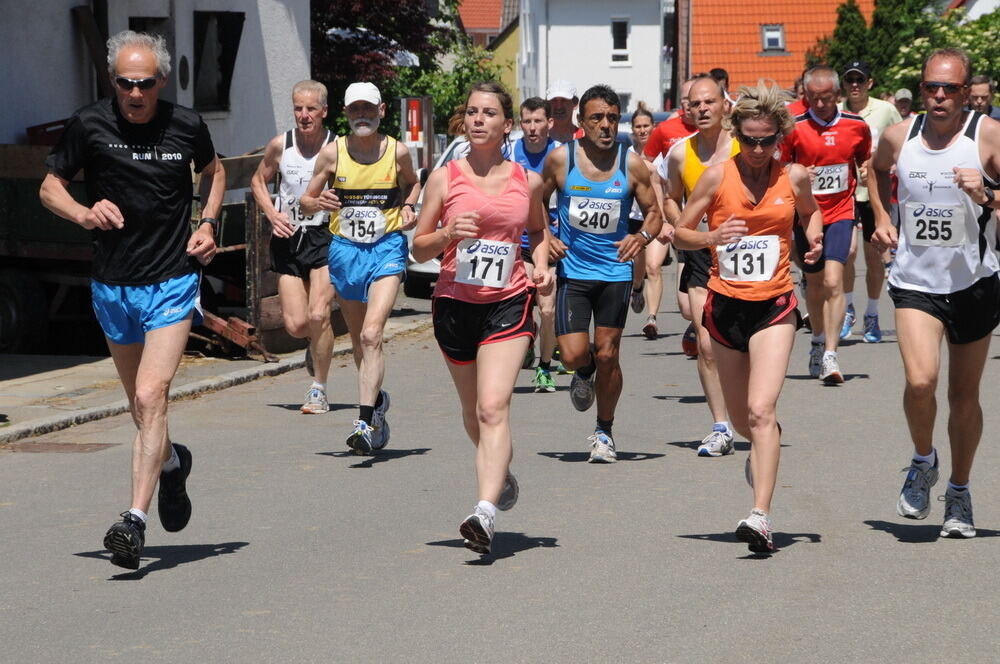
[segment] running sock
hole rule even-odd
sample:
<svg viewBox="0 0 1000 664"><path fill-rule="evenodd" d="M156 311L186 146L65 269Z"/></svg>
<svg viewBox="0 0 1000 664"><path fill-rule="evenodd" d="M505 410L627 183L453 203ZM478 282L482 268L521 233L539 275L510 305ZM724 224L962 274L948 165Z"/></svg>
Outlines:
<svg viewBox="0 0 1000 664"><path fill-rule="evenodd" d="M964 485L957 485L949 480L948 483L948 488L954 491L968 491L969 487L968 483Z"/></svg>
<svg viewBox="0 0 1000 664"><path fill-rule="evenodd" d="M138 518L145 524L147 520L147 514L144 512L136 508L132 508L127 511Z"/></svg>
<svg viewBox="0 0 1000 664"><path fill-rule="evenodd" d="M383 398L383 391L380 389L378 393L376 401L374 405L374 409L380 407L383 403L384 399Z"/></svg>
<svg viewBox="0 0 1000 664"><path fill-rule="evenodd" d="M835 360L837 359L837 352L835 351L826 350L824 353L823 359L826 360L827 358L831 358Z"/></svg>
<svg viewBox="0 0 1000 664"><path fill-rule="evenodd" d="M919 462L928 464L932 466L935 464L937 456L936 453L936 449L932 449L931 454L925 456L921 455L914 451L913 456L913 460Z"/></svg>
<svg viewBox="0 0 1000 664"><path fill-rule="evenodd" d="M552 368L551 367L551 360L547 361L540 361L537 367L545 371L550 372Z"/></svg>
<svg viewBox="0 0 1000 664"><path fill-rule="evenodd" d="M180 461L175 447L171 443L171 457L163 464L161 472L169 472L174 470L180 468Z"/></svg>
<svg viewBox="0 0 1000 664"><path fill-rule="evenodd" d="M614 418L605 421L597 418L596 430L603 432L609 436L609 437L613 437L612 431L614 420Z"/></svg>
<svg viewBox="0 0 1000 664"><path fill-rule="evenodd" d="M310 390L313 389L319 389L325 392L326 388L325 383L321 383L317 381L314 380L310 386Z"/></svg>
<svg viewBox="0 0 1000 664"><path fill-rule="evenodd" d="M480 500L477 505L477 506L489 515L490 517L495 518L497 510L496 506L488 501Z"/></svg>
<svg viewBox="0 0 1000 664"><path fill-rule="evenodd" d="M592 351L590 354L589 362L586 366L578 368L576 371L576 374L585 379L590 377L596 370L596 363L595 358Z"/></svg>
<svg viewBox="0 0 1000 664"><path fill-rule="evenodd" d="M875 299L876 300L869 299L865 313L866 316L873 316L878 314L878 310L879 300Z"/></svg>
<svg viewBox="0 0 1000 664"><path fill-rule="evenodd" d="M853 290L852 292L846 293L845 294L845 300L846 302L845 309L849 307L853 307Z"/></svg>
<svg viewBox="0 0 1000 664"><path fill-rule="evenodd" d="M812 339L812 344L825 344L825 333L820 333L819 335L813 334Z"/></svg>
<svg viewBox="0 0 1000 664"><path fill-rule="evenodd" d="M359 419L365 422L366 424L371 425L373 417L375 406L369 406L361 405L359 411L360 409Z"/></svg>
<svg viewBox="0 0 1000 664"><path fill-rule="evenodd" d="M723 433L731 432L731 427L729 421L720 421L713 424L713 431L717 431Z"/></svg>

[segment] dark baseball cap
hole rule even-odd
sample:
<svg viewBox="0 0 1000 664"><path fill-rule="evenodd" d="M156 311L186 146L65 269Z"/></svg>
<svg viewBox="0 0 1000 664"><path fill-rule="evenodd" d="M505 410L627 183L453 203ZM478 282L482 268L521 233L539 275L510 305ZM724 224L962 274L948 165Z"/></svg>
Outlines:
<svg viewBox="0 0 1000 664"><path fill-rule="evenodd" d="M842 72L842 76L845 76L854 70L859 73L867 79L871 77L871 68L865 61L856 60L848 63Z"/></svg>

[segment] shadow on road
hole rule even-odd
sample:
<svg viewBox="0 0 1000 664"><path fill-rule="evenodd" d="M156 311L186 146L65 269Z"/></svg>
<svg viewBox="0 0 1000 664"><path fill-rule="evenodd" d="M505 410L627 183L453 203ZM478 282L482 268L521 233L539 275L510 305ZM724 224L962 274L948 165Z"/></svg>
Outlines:
<svg viewBox="0 0 1000 664"><path fill-rule="evenodd" d="M516 553L537 548L553 548L558 546L556 537L529 537L523 533L498 531L495 535L491 553L472 560L466 561L466 565L491 565L497 560L514 557ZM465 548L462 539L427 542L427 546L439 546L457 548Z"/></svg>
<svg viewBox="0 0 1000 664"><path fill-rule="evenodd" d="M269 407L279 408L291 411L299 411L303 405L292 403L288 404L270 403ZM329 403L329 412L348 409L357 409L357 404Z"/></svg>
<svg viewBox="0 0 1000 664"><path fill-rule="evenodd" d="M869 379L870 375L866 373L856 373L852 374L848 373L843 373L844 382L849 382L858 379ZM819 382L822 382L817 378L812 377L807 374L788 374L785 378L793 380L801 380ZM837 384L832 384L828 385L824 384L824 387L837 387Z"/></svg>
<svg viewBox="0 0 1000 664"><path fill-rule="evenodd" d="M514 388L513 392L517 394L526 394L535 393L535 386L519 386ZM558 385L554 388L556 392L564 392L569 391L569 386Z"/></svg>
<svg viewBox="0 0 1000 664"><path fill-rule="evenodd" d="M673 446L695 450L701 445L702 441L700 439L695 441L674 441L666 443ZM750 442L740 441L735 441L733 445L736 451L749 452L751 448ZM780 447L785 448L791 445L782 443Z"/></svg>
<svg viewBox="0 0 1000 664"><path fill-rule="evenodd" d="M347 467L352 468L370 468L375 464L416 455L423 455L432 449L430 448L398 449L399 448L388 448L378 451L377 455L366 457L359 457L349 451L331 452L316 452L317 455L329 456L339 458L364 459Z"/></svg>
<svg viewBox="0 0 1000 664"><path fill-rule="evenodd" d="M685 404L706 403L706 397L702 395L682 396L666 395L654 395L653 398L660 400L675 400L681 404Z"/></svg>
<svg viewBox="0 0 1000 664"><path fill-rule="evenodd" d="M896 523L879 520L867 520L863 522L874 530L881 531L894 536L899 542L910 543L919 543L934 542L940 539L948 539L940 537L941 526L936 524L918 524ZM980 528L976 528L977 537L995 537L1000 535L1000 531Z"/></svg>
<svg viewBox="0 0 1000 664"><path fill-rule="evenodd" d="M537 452L538 455L556 459L565 462L585 462L589 461L590 452ZM636 453L617 451L617 456L619 461L643 461L665 456L664 454L658 453Z"/></svg>
<svg viewBox="0 0 1000 664"><path fill-rule="evenodd" d="M231 554L248 545L248 542L228 542L217 544L151 546L143 548L142 559L155 558L153 562L137 570L113 575L110 580L122 581L133 580L140 580L150 573L174 568L182 564L194 562L226 554ZM82 557L99 559L110 561L111 553L105 550L82 552L73 555Z"/></svg>
<svg viewBox="0 0 1000 664"><path fill-rule="evenodd" d="M796 533L774 532L772 537L775 549L774 554L797 543L802 542L816 544L822 541L821 535L816 533ZM719 533L695 534L676 536L681 538L717 542L732 543L746 546L737 537L734 531ZM758 559L769 558L771 554L749 554L741 559Z"/></svg>

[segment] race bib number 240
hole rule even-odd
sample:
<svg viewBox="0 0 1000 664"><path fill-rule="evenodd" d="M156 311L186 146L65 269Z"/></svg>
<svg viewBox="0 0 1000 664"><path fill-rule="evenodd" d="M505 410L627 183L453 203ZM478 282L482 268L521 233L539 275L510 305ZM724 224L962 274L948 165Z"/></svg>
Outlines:
<svg viewBox="0 0 1000 664"><path fill-rule="evenodd" d="M611 234L617 232L621 214L621 200L591 198L574 196L570 198L568 214L568 221L571 226L581 231L592 234Z"/></svg>

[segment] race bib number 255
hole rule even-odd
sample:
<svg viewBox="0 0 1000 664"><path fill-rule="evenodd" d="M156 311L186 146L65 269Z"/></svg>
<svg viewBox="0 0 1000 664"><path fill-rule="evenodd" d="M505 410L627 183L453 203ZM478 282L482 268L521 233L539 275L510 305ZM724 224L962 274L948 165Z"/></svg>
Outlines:
<svg viewBox="0 0 1000 664"><path fill-rule="evenodd" d="M917 202L907 202L905 206L904 230L911 245L920 246L938 246L949 247L963 245L966 240L963 209L961 205Z"/></svg>

